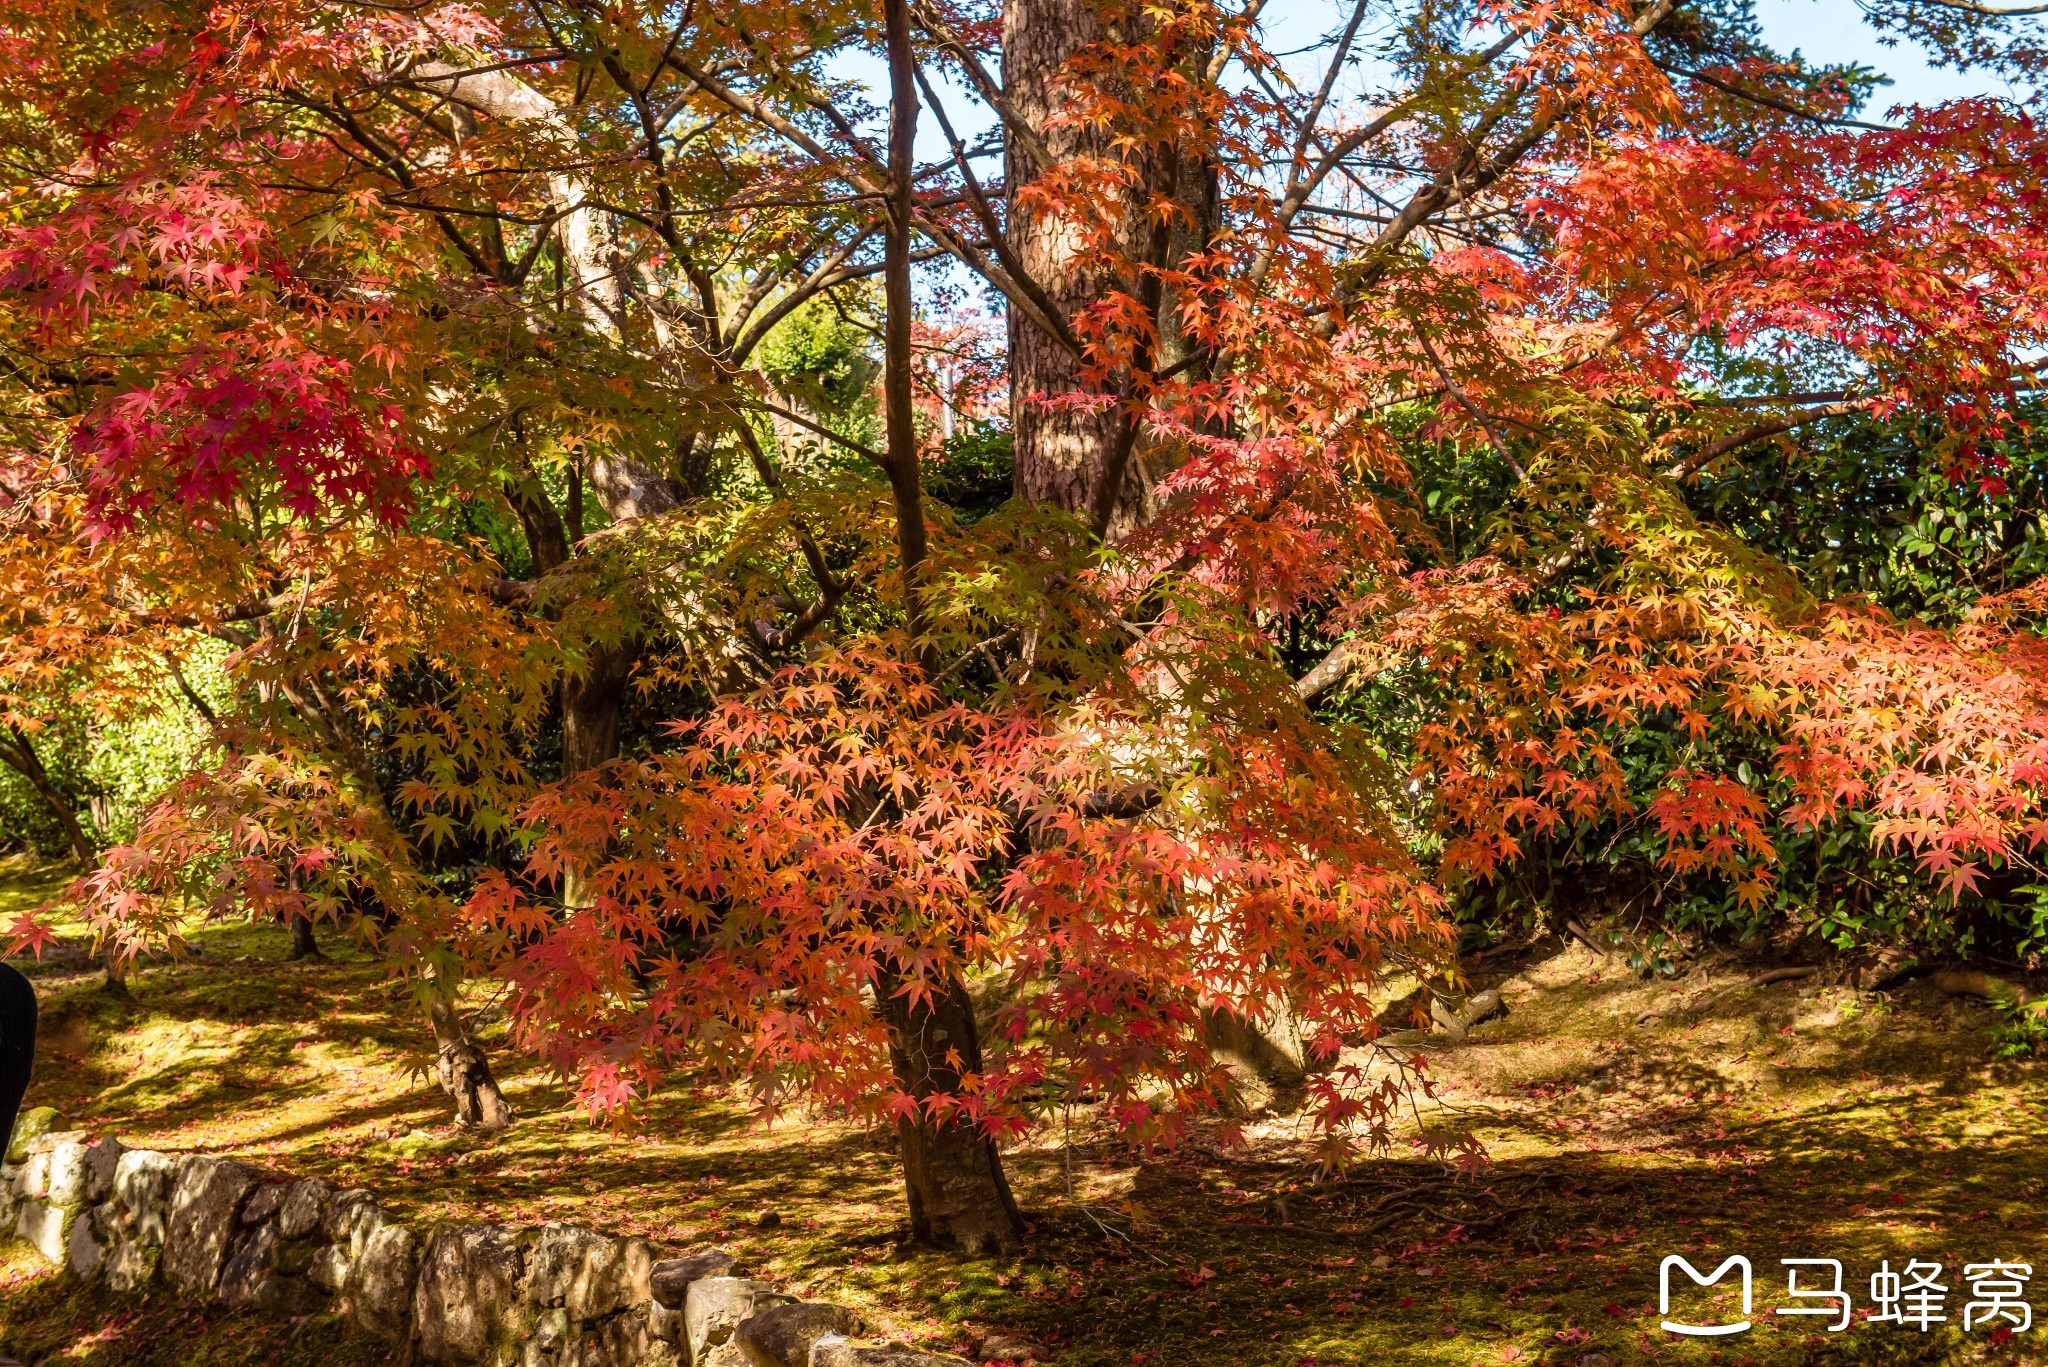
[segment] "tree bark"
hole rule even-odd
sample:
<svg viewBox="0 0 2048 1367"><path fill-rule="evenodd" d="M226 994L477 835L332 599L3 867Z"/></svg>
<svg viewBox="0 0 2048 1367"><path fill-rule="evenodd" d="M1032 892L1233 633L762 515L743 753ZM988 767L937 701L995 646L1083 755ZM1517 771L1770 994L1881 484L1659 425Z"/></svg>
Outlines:
<svg viewBox="0 0 2048 1367"><path fill-rule="evenodd" d="M311 918L303 914L296 914L290 917L290 929L292 937L292 949L291 958L295 961L324 958L325 956L319 947Z"/></svg>
<svg viewBox="0 0 2048 1367"><path fill-rule="evenodd" d="M1141 183L1103 205L1120 255L1158 270L1177 269L1188 255L1206 246L1220 223L1219 179L1213 157L1189 144L1118 150L1112 144L1122 130L1095 124L1048 128L1049 116L1072 103L1075 93L1060 73L1070 58L1102 37L1098 0L1005 0L1003 22L1004 93L1014 113L1030 125L1054 160L1123 157L1139 171ZM1050 407L1047 400L1082 392L1081 359L1015 308L1008 313L1014 493L1085 517L1111 541L1149 519L1156 512L1151 488L1157 473L1146 470L1142 436L1116 407ZM1126 279L1057 208L1031 204L1024 192L1045 173L1024 139L1006 138L1007 229L1018 264L1070 321L1113 289L1129 292L1141 301L1157 327L1157 346L1136 364L1155 373L1182 365L1192 350L1179 325L1179 302L1154 273ZM1183 212L1168 221L1148 221L1142 206L1155 193L1179 203ZM1190 80L1207 81L1207 52L1188 52L1181 59ZM1145 22L1133 12L1125 22Z"/></svg>
<svg viewBox="0 0 2048 1367"><path fill-rule="evenodd" d="M561 702L564 728L562 772L564 778L613 760L618 755L622 703L635 652L630 642L615 647L593 644L581 672L565 674L561 682ZM570 534L580 527L581 477L573 484L570 517L565 520L537 476L528 469L509 485L508 495L522 523L537 577L549 574L570 559L577 538Z"/></svg>
<svg viewBox="0 0 2048 1367"><path fill-rule="evenodd" d="M950 1119L939 1122L923 1114L898 1121L898 1137L914 1240L976 1256L1005 1253L1020 1246L1024 1233L1022 1219L1004 1173L998 1148L975 1124ZM899 1085L920 1102L935 1095L961 1096L961 1074L981 1072L982 1064L973 1005L962 983L953 979L944 994L916 1003L894 993L898 983L886 978L876 986L891 1035L891 1059Z"/></svg>
<svg viewBox="0 0 2048 1367"><path fill-rule="evenodd" d="M562 770L565 778L618 757L622 704L634 656L629 647L592 646L582 672L564 676L562 683L562 704L564 728Z"/></svg>
<svg viewBox="0 0 2048 1367"><path fill-rule="evenodd" d="M0 756L27 780L43 800L65 836L73 857L83 870L89 871L97 862L97 852L77 818L75 807L56 787L36 752L30 737L17 726L9 725L10 743L0 744Z"/></svg>
<svg viewBox="0 0 2048 1367"><path fill-rule="evenodd" d="M454 1102L458 1125L488 1133L500 1132L511 1124L512 1112L495 1079L484 1052L468 1037L452 998L437 994L428 1011L438 1046L437 1075L441 1086Z"/></svg>
<svg viewBox="0 0 2048 1367"><path fill-rule="evenodd" d="M1008 316L1014 493L1020 498L1081 514L1092 506L1116 443L1120 419L1114 411L1048 407L1045 400L1079 391L1081 361L1056 339L1012 308ZM1003 11L1003 76L1005 93L1017 115L1038 132L1055 159L1108 155L1110 131L1092 126L1048 128L1048 118L1066 102L1057 77L1067 60L1100 37L1095 0L1005 0ZM1044 172L1017 136L1007 136L1005 158L1007 227L1018 263L1069 319L1113 285L1113 277L1088 250L1080 233L1055 210L1030 206L1023 193ZM1124 500L1143 493L1138 487L1121 493ZM1133 206L1126 203L1120 213L1134 220Z"/></svg>
<svg viewBox="0 0 2048 1367"><path fill-rule="evenodd" d="M927 544L914 413L912 340L915 305L912 287L912 248L915 190L915 135L919 109L915 84L916 57L912 47L908 0L883 0L891 84L888 155L889 176L885 226L883 411L885 434L885 469L892 491L906 622L913 639L925 636L922 565Z"/></svg>

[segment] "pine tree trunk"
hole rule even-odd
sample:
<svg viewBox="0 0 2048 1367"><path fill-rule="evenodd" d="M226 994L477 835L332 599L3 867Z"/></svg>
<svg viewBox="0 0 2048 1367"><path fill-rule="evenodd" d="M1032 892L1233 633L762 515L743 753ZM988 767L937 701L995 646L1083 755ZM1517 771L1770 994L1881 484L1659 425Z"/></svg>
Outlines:
<svg viewBox="0 0 2048 1367"><path fill-rule="evenodd" d="M1009 323L1014 492L1023 499L1055 506L1089 519L1111 540L1147 521L1157 511L1151 490L1162 470L1149 468L1142 430L1129 430L1117 409L1048 408L1044 400L1080 390L1080 358L1013 308ZM1123 278L1056 208L1032 205L1023 192L1044 173L1020 139L1011 137L1006 148L1007 225L1013 250L1026 275L1038 284L1070 322L1113 289L1134 294L1154 318L1158 340L1150 356L1137 358L1140 368L1199 376L1185 365L1191 349L1179 326L1179 303L1153 273ZM1051 115L1074 104L1075 92L1060 73L1066 62L1102 36L1097 0L1005 0L1003 20L1003 90L1012 108L1037 132L1054 159L1110 158L1119 129L1088 124L1048 127ZM1181 270L1188 255L1206 249L1220 225L1219 179L1213 156L1196 144L1123 150L1144 182L1106 206L1121 254L1164 271ZM1196 85L1210 81L1207 50L1180 54L1185 76ZM1165 223L1140 211L1155 194L1179 202L1184 212ZM1141 25L1148 21L1133 10L1124 21Z"/></svg>
<svg viewBox="0 0 2048 1367"><path fill-rule="evenodd" d="M914 1241L978 1256L1011 1252L1023 1242L1023 1222L1008 1184L997 1147L975 1124L900 1119L898 1135ZM891 993L896 984L886 979L877 988L891 1035L891 1056L899 1086L919 1100L937 1094L960 1095L961 1072L980 1072L982 1064L973 1005L963 985L955 979L946 994L916 1004Z"/></svg>
<svg viewBox="0 0 2048 1367"><path fill-rule="evenodd" d="M452 999L437 995L430 1006L430 1018L438 1046L437 1075L441 1086L454 1102L457 1124L491 1134L509 1127L513 1114L494 1077L484 1052L468 1037Z"/></svg>
<svg viewBox="0 0 2048 1367"><path fill-rule="evenodd" d="M1082 514L1091 507L1115 446L1120 419L1114 412L1048 408L1043 400L1079 389L1080 361L1058 341L1013 308L1008 314L1014 493L1021 498ZM1048 118L1067 102L1056 79L1063 64L1100 34L1093 0L1005 0L1003 11L1003 76L1005 93L1018 114L1038 132L1056 158L1103 155L1108 148L1108 133L1094 127L1047 128ZM1069 319L1109 288L1113 278L1096 263L1078 234L1056 211L1030 206L1022 192L1043 173L1031 154L1014 136L1006 141L1007 228L1019 263Z"/></svg>

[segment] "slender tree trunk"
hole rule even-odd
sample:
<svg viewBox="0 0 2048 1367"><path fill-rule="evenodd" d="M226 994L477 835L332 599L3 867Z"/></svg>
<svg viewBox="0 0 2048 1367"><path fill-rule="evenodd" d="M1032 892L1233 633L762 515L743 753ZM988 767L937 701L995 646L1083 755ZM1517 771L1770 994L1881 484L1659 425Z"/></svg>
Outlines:
<svg viewBox="0 0 2048 1367"><path fill-rule="evenodd" d="M495 1079L484 1052L469 1038L452 998L436 994L429 1011L438 1049L437 1070L438 1080L455 1104L457 1124L491 1134L509 1127L512 1119L511 1109Z"/></svg>
<svg viewBox="0 0 2048 1367"><path fill-rule="evenodd" d="M511 1110L498 1087L483 1051L466 1035L447 989L437 992L428 1013L438 1049L437 1075L455 1105L458 1123L488 1132L501 1130L510 1124ZM277 689L308 721L327 730L340 756L349 764L363 787L366 800L373 801L400 844L404 844L403 831L383 794L367 756L348 729L350 720L322 692L309 688L304 695L282 683Z"/></svg>
<svg viewBox="0 0 2048 1367"><path fill-rule="evenodd" d="M325 957L318 944L311 917L297 913L290 918L290 927L292 938L292 960L297 961L311 959L320 959Z"/></svg>
<svg viewBox="0 0 2048 1367"><path fill-rule="evenodd" d="M973 1123L922 1118L899 1120L898 1135L913 1237L917 1242L956 1249L971 1256L1005 1253L1023 1242L1023 1222L1006 1179L998 1147ZM886 978L876 987L891 1034L891 1056L897 1080L906 1093L921 1100L936 1095L961 1095L961 1073L982 1071L982 1061L973 1006L963 984L954 979L945 993L916 1004L892 993L897 983Z"/></svg>
<svg viewBox="0 0 2048 1367"><path fill-rule="evenodd" d="M561 686L564 739L562 772L565 777L607 762L618 754L621 705L634 654L632 646L593 646L581 672L564 676ZM572 483L570 517L565 520L536 475L528 471L508 488L508 496L521 520L537 575L546 576L566 562L580 537L582 485L580 473Z"/></svg>
<svg viewBox="0 0 2048 1367"><path fill-rule="evenodd" d="M888 219L885 246L885 360L883 381L887 466L898 522L898 547L905 588L905 614L913 635L923 633L922 569L926 538L912 400L912 318L911 245L915 131L918 114L908 0L884 0L884 16L891 70ZM897 1123L913 1240L977 1255L1007 1252L1022 1243L1024 1229L995 1145L976 1125L951 1115L935 1119L923 1113ZM900 1086L913 1098L963 1097L962 1072L980 1072L982 1063L972 1002L958 979L948 979L943 993L916 1003L894 992L899 983L886 973L876 985L881 1012L890 1029L892 1066Z"/></svg>
<svg viewBox="0 0 2048 1367"><path fill-rule="evenodd" d="M885 432L885 470L892 489L906 622L913 638L923 638L926 630L923 560L928 546L914 416L912 343L915 303L911 284L915 161L914 147L919 108L915 84L916 59L911 40L908 0L883 0L891 83L889 118L889 184L885 226L883 415Z"/></svg>
<svg viewBox="0 0 2048 1367"><path fill-rule="evenodd" d="M28 781L42 799L63 832L73 858L83 870L90 870L97 863L97 851L78 820L75 807L56 787L39 757L29 736L18 727L9 725L11 743L0 745L0 756Z"/></svg>
<svg viewBox="0 0 2048 1367"><path fill-rule="evenodd" d="M561 683L563 727L562 777L566 778L609 762L619 754L622 704L633 658L630 647L593 646L581 674L565 675ZM565 875L562 892L564 908L587 907L591 901L584 879L572 868Z"/></svg>

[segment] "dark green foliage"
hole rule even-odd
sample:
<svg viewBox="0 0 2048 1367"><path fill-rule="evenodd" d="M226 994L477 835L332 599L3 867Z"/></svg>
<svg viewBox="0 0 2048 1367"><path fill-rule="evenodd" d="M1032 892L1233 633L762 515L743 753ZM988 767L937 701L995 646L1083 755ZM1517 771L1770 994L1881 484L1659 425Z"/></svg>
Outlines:
<svg viewBox="0 0 2048 1367"><path fill-rule="evenodd" d="M1745 461L1701 480L1691 499L1699 512L1727 524L1757 549L1792 565L1821 596L1866 595L1896 614L1945 625L1957 622L1980 597L2009 591L2048 571L2048 493L2042 478L2048 458L2033 432L2020 432L1973 454L1958 451L1949 435L1923 424L1889 425L1840 418L1812 430L1788 457ZM2022 418L2048 417L2037 401L2022 409Z"/></svg>
<svg viewBox="0 0 2048 1367"><path fill-rule="evenodd" d="M1459 908L1469 949L1531 928L1614 918L1616 943L1639 972L1671 971L1678 940L1698 936L1740 941L1791 930L1843 951L1889 944L1931 954L1996 953L2030 961L2048 948L2048 889L2026 870L1994 866L1980 890L1955 904L1936 892L1912 860L1875 845L1870 817L1852 814L1820 831L1773 829L1773 886L1761 904L1743 905L1726 877L1672 874L1662 864L1667 844L1643 809L1671 772L1681 766L1736 778L1776 807L1789 795L1770 775L1779 738L1721 719L1700 739L1666 718L1603 735L1624 762L1638 817L1577 824L1532 836L1495 881L1462 889ZM2048 449L2020 424L2002 441L1966 451L1938 427L1856 417L1830 420L1773 443L1755 443L1688 486L1684 496L1701 519L1729 527L1759 551L1788 565L1818 597L1867 597L1897 615L1953 626L1982 598L2014 590L2048 571ZM1498 535L1518 533L1526 516L1512 478L1493 453L1425 439L1419 428L1412 442L1417 559L1455 564L1485 553ZM1439 703L1431 678L1376 678L1329 705L1364 726L1398 767L1420 720ZM1605 567L1589 556L1547 593L1568 595L1596 586ZM1309 628L1286 663L1299 674L1328 646ZM2022 421L2048 416L2048 407L2033 401L2019 410Z"/></svg>
<svg viewBox="0 0 2048 1367"><path fill-rule="evenodd" d="M27 779L11 767L0 765L0 851L27 851L44 858L66 857L71 853L68 838L44 798ZM37 754L57 789L73 802L82 823L89 822L88 805L92 791L87 775L88 753L82 721L75 720L46 729L31 739Z"/></svg>
<svg viewBox="0 0 2048 1367"><path fill-rule="evenodd" d="M943 442L925 473L925 486L930 496L952 508L967 521L974 521L998 508L1010 498L1012 487L1012 437L1008 430L989 422L973 422L964 424Z"/></svg>
<svg viewBox="0 0 2048 1367"><path fill-rule="evenodd" d="M1993 1057L2003 1060L2015 1060L2040 1054L2048 1044L2048 997L2027 1001L2000 999L1992 1002L2000 1017L1992 1032Z"/></svg>

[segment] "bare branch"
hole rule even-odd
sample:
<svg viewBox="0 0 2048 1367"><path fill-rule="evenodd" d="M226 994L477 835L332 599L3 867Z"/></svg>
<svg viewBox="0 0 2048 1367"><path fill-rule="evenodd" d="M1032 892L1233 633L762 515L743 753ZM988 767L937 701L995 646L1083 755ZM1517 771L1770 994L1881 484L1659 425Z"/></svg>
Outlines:
<svg viewBox="0 0 2048 1367"><path fill-rule="evenodd" d="M1860 128L1875 131L1895 132L1904 131L1893 126L1846 118L1820 115L1760 93L1743 89L1701 72L1658 61L1658 69L1708 86L1740 99L1823 126Z"/></svg>
<svg viewBox="0 0 2048 1367"><path fill-rule="evenodd" d="M1042 137L1003 95L1001 87L959 36L930 6L920 1L911 10L919 25L959 62L979 95L1002 119L1006 131L1042 170L1051 168L1056 160Z"/></svg>

